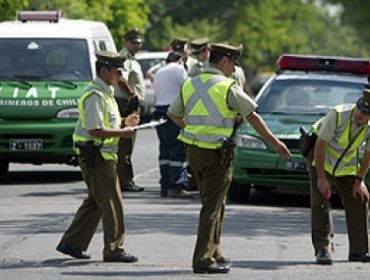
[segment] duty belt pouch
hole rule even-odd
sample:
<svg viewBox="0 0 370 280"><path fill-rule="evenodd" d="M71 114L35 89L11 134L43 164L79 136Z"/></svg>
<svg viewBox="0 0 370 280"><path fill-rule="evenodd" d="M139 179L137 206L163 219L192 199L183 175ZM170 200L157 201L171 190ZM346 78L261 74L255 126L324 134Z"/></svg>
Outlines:
<svg viewBox="0 0 370 280"><path fill-rule="evenodd" d="M95 168L96 165L96 161L100 155L100 150L99 146L96 146L93 141L90 141L86 142L77 142L75 143L75 147L79 149L80 153L79 155L81 158L83 164L88 168Z"/></svg>
<svg viewBox="0 0 370 280"><path fill-rule="evenodd" d="M304 127L300 127L299 132L300 130L301 135L299 139L299 147L301 154L306 158L309 152L314 146L316 142L317 138L317 135L312 132L307 133Z"/></svg>
<svg viewBox="0 0 370 280"><path fill-rule="evenodd" d="M236 144L234 141L229 139L225 139L222 144L222 146L220 149L220 162L221 166L225 168L229 167L231 162L233 159L234 155L233 151L236 145Z"/></svg>
<svg viewBox="0 0 370 280"><path fill-rule="evenodd" d="M223 139L221 148L220 149L220 163L222 167L227 168L229 167L234 157L234 149L236 145L234 138L236 131L243 121L243 117L239 114L238 114L235 119L235 120L230 137L226 138Z"/></svg>

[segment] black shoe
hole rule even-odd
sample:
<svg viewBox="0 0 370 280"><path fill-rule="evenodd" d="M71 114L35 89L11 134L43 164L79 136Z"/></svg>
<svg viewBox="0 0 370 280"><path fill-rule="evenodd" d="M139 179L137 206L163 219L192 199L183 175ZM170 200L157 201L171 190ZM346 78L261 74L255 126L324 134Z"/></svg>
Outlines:
<svg viewBox="0 0 370 280"><path fill-rule="evenodd" d="M229 258L223 257L221 257L216 260L218 265L225 266L231 266L231 260Z"/></svg>
<svg viewBox="0 0 370 280"><path fill-rule="evenodd" d="M330 254L327 250L323 249L322 249L317 253L316 258L316 264L329 265L331 265L333 262L333 260Z"/></svg>
<svg viewBox="0 0 370 280"><path fill-rule="evenodd" d="M120 262L129 263L133 263L138 261L138 257L135 255L134 255L127 253L123 253L125 254L113 257L104 257L104 262Z"/></svg>
<svg viewBox="0 0 370 280"><path fill-rule="evenodd" d="M194 273L205 274L209 274L224 273L228 273L230 271L230 267L228 266L219 265L215 266L201 269L198 269L194 268L193 271Z"/></svg>
<svg viewBox="0 0 370 280"><path fill-rule="evenodd" d="M370 254L368 253L365 253L361 254L353 254L349 256L348 260L351 262L370 262Z"/></svg>
<svg viewBox="0 0 370 280"><path fill-rule="evenodd" d="M187 191L183 189L169 189L168 192L168 197L172 198L187 199L191 199L195 197L190 193Z"/></svg>
<svg viewBox="0 0 370 280"><path fill-rule="evenodd" d="M127 186L122 188L121 190L124 192L141 192L145 190L143 189L145 188L134 185L131 185L133 186Z"/></svg>
<svg viewBox="0 0 370 280"><path fill-rule="evenodd" d="M161 197L167 197L168 193L167 188L161 188Z"/></svg>
<svg viewBox="0 0 370 280"><path fill-rule="evenodd" d="M60 242L56 248L56 250L64 254L69 255L77 259L90 259L90 255L83 251L72 247L67 244L63 242Z"/></svg>

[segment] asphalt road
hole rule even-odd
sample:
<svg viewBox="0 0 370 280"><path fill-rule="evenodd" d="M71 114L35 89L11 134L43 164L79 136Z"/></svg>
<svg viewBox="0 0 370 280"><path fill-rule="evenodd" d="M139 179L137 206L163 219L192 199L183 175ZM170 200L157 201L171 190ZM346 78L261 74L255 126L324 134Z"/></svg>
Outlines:
<svg viewBox="0 0 370 280"><path fill-rule="evenodd" d="M229 204L226 211L222 242L223 254L233 260L231 271L228 275L197 275L192 273L191 260L195 241L200 203L198 195L194 200L178 200L159 197L157 157L158 143L154 130L139 131L134 158L137 183L146 188L143 193L124 193L126 229L126 246L129 252L139 255L139 262L134 264L102 263L102 248L103 238L101 225L94 237L88 251L92 256L91 260L74 260L55 251L55 247L63 233L70 223L75 211L85 196L85 188L78 167L70 167L63 165L51 165L37 166L12 164L8 175L0 178L0 280L87 279L200 279L210 277L217 279L298 279L302 280L323 279L370 279L370 264L352 263L347 262L347 239L343 209L334 209L335 237L336 251L334 255L335 261L333 266L315 266L312 247L310 241L310 221L307 197L266 193L253 193L250 202L246 205Z"/></svg>

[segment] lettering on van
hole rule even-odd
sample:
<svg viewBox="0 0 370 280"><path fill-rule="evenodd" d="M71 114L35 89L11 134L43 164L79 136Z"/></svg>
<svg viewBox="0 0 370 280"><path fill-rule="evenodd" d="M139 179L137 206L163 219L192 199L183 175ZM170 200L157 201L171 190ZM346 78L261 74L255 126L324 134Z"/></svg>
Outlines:
<svg viewBox="0 0 370 280"><path fill-rule="evenodd" d="M60 88L56 87L48 87L49 98L45 98L45 96L40 97L36 87L31 87L26 93L21 95L19 88L15 87L11 93L6 95L2 92L2 88L0 86L0 106L25 106L29 107L36 106L78 106L78 99L74 98L64 99L60 99L56 97Z"/></svg>
<svg viewBox="0 0 370 280"><path fill-rule="evenodd" d="M39 98L39 94L37 89L36 87L32 87L28 89L24 95L23 93L21 97L19 91L21 90L17 87L14 87L12 92L7 93L5 94L2 87L0 87L0 97L4 97L4 95L7 95L7 97L18 98L22 97L25 98ZM60 89L59 87L48 87L47 89L49 92L49 97L55 99L53 98L57 98L57 94Z"/></svg>
<svg viewBox="0 0 370 280"><path fill-rule="evenodd" d="M36 99L0 99L0 106L52 106L77 106L78 104L78 99L44 99L40 100Z"/></svg>

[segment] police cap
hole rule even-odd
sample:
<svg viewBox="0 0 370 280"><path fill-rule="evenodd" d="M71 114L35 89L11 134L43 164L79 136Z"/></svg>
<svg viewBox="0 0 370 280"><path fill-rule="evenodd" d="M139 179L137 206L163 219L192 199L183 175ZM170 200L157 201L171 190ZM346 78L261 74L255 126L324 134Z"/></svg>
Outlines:
<svg viewBox="0 0 370 280"><path fill-rule="evenodd" d="M363 96L362 97L358 99L357 103L357 107L363 114L370 115L370 86L368 85L364 88L363 92Z"/></svg>
<svg viewBox="0 0 370 280"><path fill-rule="evenodd" d="M179 39L175 39L171 41L170 46L171 47L173 51L178 51L183 52L186 44L187 44L188 40L189 39L183 38L177 38Z"/></svg>
<svg viewBox="0 0 370 280"><path fill-rule="evenodd" d="M139 28L135 28L131 30L124 34L124 39L128 41L131 41L141 43L143 40L143 35Z"/></svg>
<svg viewBox="0 0 370 280"><path fill-rule="evenodd" d="M123 68L123 64L126 59L126 56L122 56L116 53L109 51L99 51L95 53L97 60L97 61L109 67L119 68Z"/></svg>
<svg viewBox="0 0 370 280"><path fill-rule="evenodd" d="M207 38L201 38L194 40L190 42L189 46L192 54L196 55L204 50L209 47L208 42L209 44L209 39Z"/></svg>
<svg viewBox="0 0 370 280"><path fill-rule="evenodd" d="M213 43L215 44L211 44L211 52L216 52L229 57L238 65L239 63L238 61L242 53L243 49L243 45L241 44L237 46L233 46L225 43Z"/></svg>

